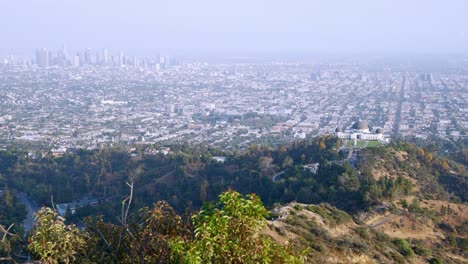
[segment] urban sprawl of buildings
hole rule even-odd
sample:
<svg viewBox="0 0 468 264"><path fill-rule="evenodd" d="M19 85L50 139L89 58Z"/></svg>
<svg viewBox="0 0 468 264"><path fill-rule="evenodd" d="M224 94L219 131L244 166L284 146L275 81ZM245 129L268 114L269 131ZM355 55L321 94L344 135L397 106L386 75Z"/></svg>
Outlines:
<svg viewBox="0 0 468 264"><path fill-rule="evenodd" d="M365 119L373 131L389 135L413 136L424 138L432 135L451 140L457 140L465 135L468 124L468 68L465 60L443 70L430 72L378 64L347 62L334 63L322 61L312 63L270 62L250 62L210 63L190 61L177 62L169 56L141 57L108 54L106 48L94 53L89 49L71 55L63 48L54 55L45 49L37 49L35 59L5 57L0 62L0 147L5 148L14 144L60 151L72 148L96 148L109 145L185 142L208 144L222 148L245 147L255 142L298 139L323 134L334 134L337 128L346 130L358 121Z"/></svg>

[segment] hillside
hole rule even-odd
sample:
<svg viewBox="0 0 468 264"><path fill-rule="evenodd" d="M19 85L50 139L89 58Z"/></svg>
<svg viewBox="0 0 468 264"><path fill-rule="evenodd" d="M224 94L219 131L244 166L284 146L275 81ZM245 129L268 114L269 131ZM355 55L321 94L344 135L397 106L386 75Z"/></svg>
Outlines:
<svg viewBox="0 0 468 264"><path fill-rule="evenodd" d="M261 232L297 255L306 257L309 263L439 263L463 263L467 261L468 208L466 204L468 188L466 166L434 147L421 148L405 142L363 149L351 161L341 147L342 142L336 138L323 136L278 146L253 145L243 151L226 152L202 146L179 145L165 146L138 146L132 149L77 150L60 157L45 154L35 159L18 150L0 151L0 187L19 190L39 204L51 206L52 200L56 203L68 203L76 201L94 201L93 205L86 204L78 208L75 214L66 213L67 223L76 223L83 227L104 228L111 233L121 229L122 200L128 202L128 182L134 186L131 205L126 214L137 232L143 220L141 211L159 201L167 201L177 214L195 212L227 190L234 190L244 195L255 192L270 212L267 227ZM14 249L24 255L26 236L22 242L15 242ZM93 243L105 244L98 236ZM194 234L189 226L180 228ZM15 224L19 226L21 221L17 219ZM14 219L13 215L6 218Z"/></svg>
<svg viewBox="0 0 468 264"><path fill-rule="evenodd" d="M328 204L312 205L293 203L274 209L273 214L276 218L268 222L268 227L262 233L269 236L279 243L286 244L295 244L299 247L310 247L308 258L310 263L427 263L438 258L445 263L466 263L466 245L453 246L452 235L458 243L467 243L462 241L466 237L466 233L454 235L433 223L425 223L415 218L410 213L403 216L398 213L373 213L363 220L352 216ZM463 210L468 209L464 205ZM462 217L466 220L466 215ZM400 221L405 218L405 222Z"/></svg>
<svg viewBox="0 0 468 264"><path fill-rule="evenodd" d="M427 158L427 154L422 155L422 149L416 149L410 145L405 145L400 148L396 146L363 150L360 154L360 159L356 169L363 175L370 174L374 181L384 181L391 185L400 177L412 183L411 191L407 193L392 187L387 196L375 199L372 206L365 210L350 215L328 204L313 205L294 202L283 206L278 206L271 211L273 217L264 233L270 236L280 243L297 243L311 248L310 257L312 263L468 263L468 205L459 202L465 199L467 185L452 189L450 185L444 185L445 177L457 178L459 184L466 184L466 174L462 165L442 158Z"/></svg>

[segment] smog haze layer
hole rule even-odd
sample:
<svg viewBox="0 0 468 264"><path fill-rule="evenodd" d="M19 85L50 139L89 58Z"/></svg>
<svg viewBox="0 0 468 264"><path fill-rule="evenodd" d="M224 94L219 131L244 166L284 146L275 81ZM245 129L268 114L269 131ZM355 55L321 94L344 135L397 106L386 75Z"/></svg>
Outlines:
<svg viewBox="0 0 468 264"><path fill-rule="evenodd" d="M104 0L100 1L80 0L65 1L55 0L4 1L0 4L2 12L0 18L1 54L32 54L34 49L40 47L57 48L64 44L74 49L107 47L111 50L124 50L141 56L156 52L169 52L173 54L334 54L338 53L441 54L468 53L468 38L466 26L468 22L468 2L461 0L435 1L370 0L354 1L308 1L304 0L290 1L265 0L251 1L244 0L230 1L201 0L197 1L178 0L166 1L151 1L147 0L129 1Z"/></svg>

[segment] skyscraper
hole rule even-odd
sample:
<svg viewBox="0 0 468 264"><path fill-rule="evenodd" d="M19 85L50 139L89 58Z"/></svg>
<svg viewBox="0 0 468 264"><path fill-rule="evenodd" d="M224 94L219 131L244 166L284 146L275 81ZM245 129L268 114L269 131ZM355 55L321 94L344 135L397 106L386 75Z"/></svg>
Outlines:
<svg viewBox="0 0 468 264"><path fill-rule="evenodd" d="M79 57L79 61L80 65L84 65L85 63L85 59L84 59L85 57L83 52L78 52L77 54Z"/></svg>
<svg viewBox="0 0 468 264"><path fill-rule="evenodd" d="M96 51L96 57L95 64L97 65L102 64L102 60L101 55L99 51Z"/></svg>
<svg viewBox="0 0 468 264"><path fill-rule="evenodd" d="M102 63L105 65L109 64L108 63L108 52L106 48L104 48L103 51L102 60L103 58Z"/></svg>
<svg viewBox="0 0 468 264"><path fill-rule="evenodd" d="M124 56L122 50L119 55L119 67L122 67L124 64Z"/></svg>
<svg viewBox="0 0 468 264"><path fill-rule="evenodd" d="M43 48L41 49L37 49L36 52L36 63L39 67L44 68L50 67L49 66L49 53L47 49Z"/></svg>
<svg viewBox="0 0 468 264"><path fill-rule="evenodd" d="M68 58L68 54L65 44L64 45L63 43L62 48L60 51L60 56L63 60L67 60Z"/></svg>
<svg viewBox="0 0 468 264"><path fill-rule="evenodd" d="M167 104L166 107L166 112L168 116L169 114L169 116L173 114L175 109L175 105L173 104Z"/></svg>
<svg viewBox="0 0 468 264"><path fill-rule="evenodd" d="M91 64L91 49L89 48L87 48L84 55L84 60L85 64Z"/></svg>
<svg viewBox="0 0 468 264"><path fill-rule="evenodd" d="M79 67L80 65L80 58L79 54L78 54L74 56L73 59L73 64L72 62L73 67Z"/></svg>

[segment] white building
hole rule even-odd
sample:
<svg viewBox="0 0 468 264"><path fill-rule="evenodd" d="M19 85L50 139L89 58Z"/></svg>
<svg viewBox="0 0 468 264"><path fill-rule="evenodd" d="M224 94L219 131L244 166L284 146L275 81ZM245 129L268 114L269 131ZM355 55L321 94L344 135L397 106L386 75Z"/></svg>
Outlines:
<svg viewBox="0 0 468 264"><path fill-rule="evenodd" d="M367 122L363 121L357 121L351 128L344 131L340 128L337 128L334 135L341 139L348 140L361 140L382 141L388 141L385 137L383 133L382 129L378 128L371 132L369 129Z"/></svg>
<svg viewBox="0 0 468 264"><path fill-rule="evenodd" d="M216 161L216 162L223 163L226 161L226 157L217 156L213 156L212 159Z"/></svg>

